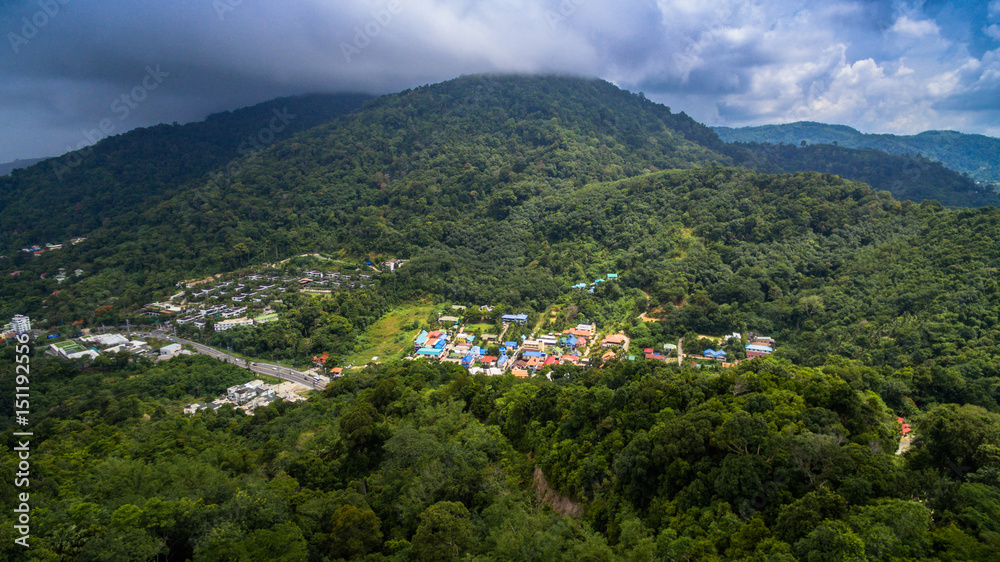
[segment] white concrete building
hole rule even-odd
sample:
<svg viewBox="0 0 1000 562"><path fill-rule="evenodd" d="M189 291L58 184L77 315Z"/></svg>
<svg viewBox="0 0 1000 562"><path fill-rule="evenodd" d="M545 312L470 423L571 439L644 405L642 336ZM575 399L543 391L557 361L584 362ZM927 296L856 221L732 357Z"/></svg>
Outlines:
<svg viewBox="0 0 1000 562"><path fill-rule="evenodd" d="M225 331L238 326L253 326L253 320L245 317L241 318L234 318L225 320L215 323L214 330L217 332Z"/></svg>
<svg viewBox="0 0 1000 562"><path fill-rule="evenodd" d="M175 343L159 348L159 354L161 357L177 355L182 349L181 344Z"/></svg>
<svg viewBox="0 0 1000 562"><path fill-rule="evenodd" d="M11 322L11 326L14 332L18 334L28 333L31 329L30 318L26 316L21 315L17 315L12 318Z"/></svg>

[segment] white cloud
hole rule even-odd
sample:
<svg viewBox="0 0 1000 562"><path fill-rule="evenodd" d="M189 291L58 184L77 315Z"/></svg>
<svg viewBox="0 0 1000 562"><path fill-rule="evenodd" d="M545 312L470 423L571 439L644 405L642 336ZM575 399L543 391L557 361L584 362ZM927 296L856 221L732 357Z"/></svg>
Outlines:
<svg viewBox="0 0 1000 562"><path fill-rule="evenodd" d="M918 37L935 36L939 34L939 27L934 21L928 20L914 20L904 15L900 17L890 29L890 31L898 34Z"/></svg>

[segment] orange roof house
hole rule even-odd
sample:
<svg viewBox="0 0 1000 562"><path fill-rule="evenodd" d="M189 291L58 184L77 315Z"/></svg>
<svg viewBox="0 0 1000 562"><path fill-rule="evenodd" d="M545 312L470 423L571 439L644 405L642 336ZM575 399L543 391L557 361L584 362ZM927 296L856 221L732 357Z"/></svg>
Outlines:
<svg viewBox="0 0 1000 562"><path fill-rule="evenodd" d="M613 334L605 337L602 342L602 347L622 346L626 340L625 336L618 334Z"/></svg>
<svg viewBox="0 0 1000 562"><path fill-rule="evenodd" d="M901 426L899 433L905 436L912 431L910 425L901 417L897 417L897 421Z"/></svg>

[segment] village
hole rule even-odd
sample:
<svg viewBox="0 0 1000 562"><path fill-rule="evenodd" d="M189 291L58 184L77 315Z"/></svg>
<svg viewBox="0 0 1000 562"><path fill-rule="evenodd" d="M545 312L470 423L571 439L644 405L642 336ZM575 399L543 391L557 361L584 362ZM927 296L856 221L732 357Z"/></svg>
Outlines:
<svg viewBox="0 0 1000 562"><path fill-rule="evenodd" d="M281 296L291 291L313 294L328 294L334 291L360 289L370 286L376 272L349 272L287 268L280 273L268 270L275 268L275 264L266 264L257 271L225 276L221 274L178 282L177 286L183 289L163 302L148 303L142 313L153 318L168 319L178 326L190 325L200 330L210 326L214 331L219 332L242 326L257 326L277 320L279 316L272 307L283 303Z"/></svg>
<svg viewBox="0 0 1000 562"><path fill-rule="evenodd" d="M641 359L653 361L674 362L682 366L685 360L691 361L698 368L716 365L723 367L733 367L739 360L729 360L727 352L709 348L697 353L685 355L680 345L664 344L661 349L645 348L640 351L630 349L631 339L623 332L602 332L595 324L579 324L556 333L551 332L524 334L514 339L505 339L505 335L511 327L522 326L529 320L527 314L507 314L501 316L502 330L499 334L485 333L473 333L454 316L439 316L437 330L421 330L413 340L412 352L405 355L406 360L422 359L455 363L467 368L471 374L501 375L508 373L520 378L525 378L536 374L548 367L567 364L582 367L599 366L614 360L636 361ZM746 349L747 360L772 355L776 341L770 337L748 334ZM724 340L743 341L743 334L733 333Z"/></svg>

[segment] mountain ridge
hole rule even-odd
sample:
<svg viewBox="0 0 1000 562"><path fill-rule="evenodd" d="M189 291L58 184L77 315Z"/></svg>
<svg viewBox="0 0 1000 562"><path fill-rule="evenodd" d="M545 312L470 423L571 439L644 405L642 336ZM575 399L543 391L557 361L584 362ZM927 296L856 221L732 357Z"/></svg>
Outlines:
<svg viewBox="0 0 1000 562"><path fill-rule="evenodd" d="M970 134L947 130L928 130L915 135L896 135L885 133L863 133L849 126L804 121L789 124L767 125L736 128L717 126L711 128L726 142L751 142L799 145L804 141L808 144L836 144L850 148L873 148L901 156L919 155L941 162L948 167L981 182L1000 185L1000 139L978 134Z"/></svg>

